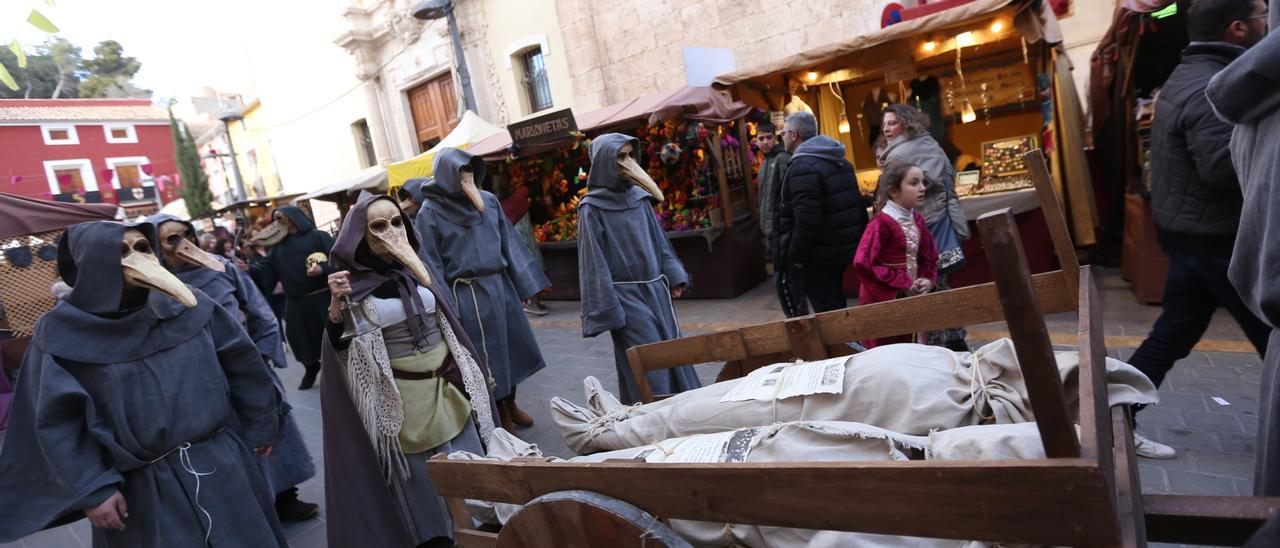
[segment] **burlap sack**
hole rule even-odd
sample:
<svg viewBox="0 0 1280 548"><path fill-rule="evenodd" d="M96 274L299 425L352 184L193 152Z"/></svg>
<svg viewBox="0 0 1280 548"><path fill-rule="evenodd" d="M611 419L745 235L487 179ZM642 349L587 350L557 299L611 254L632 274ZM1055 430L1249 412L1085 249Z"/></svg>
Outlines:
<svg viewBox="0 0 1280 548"><path fill-rule="evenodd" d="M654 441L784 422L807 421L861 422L908 435L926 435L932 431L982 424L1004 424L1034 421L1025 386L1011 340L1001 339L970 353L957 353L941 347L909 344L883 346L851 357L846 361L843 394L820 394L769 401L720 402L721 397L740 381L736 379L685 392L665 400L645 405L623 406L592 377L584 380L588 401L587 408L557 397L551 401L552 415L569 447L582 454L647 445ZM1107 379L1111 405L1156 402L1156 389L1143 374L1127 364L1109 358ZM1055 358L1069 396L1076 394L1078 358L1074 352L1058 352ZM1076 398L1068 397L1073 413Z"/></svg>
<svg viewBox="0 0 1280 548"><path fill-rule="evenodd" d="M863 424L842 422L796 422L734 431L734 439L750 440L722 455L716 462L815 462L907 460L906 449L925 449L926 438L899 434ZM830 548L855 546L880 547L958 548L982 546L987 544L950 540L798 529L679 520L672 520L671 527L696 546L807 547ZM518 457L542 457L537 447L498 429L490 439L488 457L462 452L451 453L447 458L467 460L508 460ZM600 462L611 459L643 458L654 451L668 450L690 442L685 439L670 439L658 444L571 458L567 462ZM468 500L473 516L489 523L504 523L519 509L519 505L499 504ZM562 458L551 461L565 462Z"/></svg>

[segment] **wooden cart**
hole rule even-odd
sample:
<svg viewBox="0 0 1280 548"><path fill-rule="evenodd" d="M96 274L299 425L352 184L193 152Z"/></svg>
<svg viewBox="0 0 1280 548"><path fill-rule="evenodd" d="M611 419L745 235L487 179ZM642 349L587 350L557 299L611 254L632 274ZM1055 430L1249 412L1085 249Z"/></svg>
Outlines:
<svg viewBox="0 0 1280 548"><path fill-rule="evenodd" d="M1243 543L1280 504L1280 498L1142 495L1132 440L1132 423L1126 408L1107 406L1101 309L1091 269L1079 267L1040 151L1027 155L1063 270L1031 276L1009 211L986 214L977 224L997 277L994 283L631 348L627 353L637 379L645 379L644 372L697 363L726 362L720 378L736 378L764 364L795 358L815 360L849 353L849 341L996 321L1008 322L1047 458L1039 460L690 464L653 464L641 462L557 463L529 459L506 462L430 460L427 464L439 493L449 502L461 546L605 546L622 539L645 546L676 546L655 537L616 536L615 516L564 492L582 490L635 505L642 532L656 529L644 519L682 519L825 530L1050 545L1144 546L1147 541L1229 545ZM1067 406L1043 314L1079 311L1079 437ZM527 505L500 533L477 531L469 517L464 498ZM658 399L640 382L645 401Z"/></svg>

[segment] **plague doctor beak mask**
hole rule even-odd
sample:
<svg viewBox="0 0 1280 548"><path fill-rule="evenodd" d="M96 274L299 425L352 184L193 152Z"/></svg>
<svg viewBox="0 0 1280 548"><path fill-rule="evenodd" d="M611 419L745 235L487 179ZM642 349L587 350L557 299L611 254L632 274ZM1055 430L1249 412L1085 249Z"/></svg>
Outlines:
<svg viewBox="0 0 1280 548"><path fill-rule="evenodd" d="M659 202L663 202L665 198L663 192L652 178L639 164L636 160L633 145L629 142L618 149L618 173L620 178L645 190Z"/></svg>
<svg viewBox="0 0 1280 548"><path fill-rule="evenodd" d="M188 307L194 307L198 304L196 298L189 288L161 265L152 247L149 239L139 230L131 228L125 231L121 247L121 270L125 286L159 291L173 298Z"/></svg>
<svg viewBox="0 0 1280 548"><path fill-rule="evenodd" d="M431 283L430 277L426 268L410 244L407 232L407 226L399 208L392 201L381 199L372 202L367 209L367 220L365 238L370 250L377 256L385 261L400 264L407 268L414 277L425 286Z"/></svg>
<svg viewBox="0 0 1280 548"><path fill-rule="evenodd" d="M167 264L173 267L183 264L187 264L206 268L219 272L224 272L226 268L225 264L197 246L194 235L191 230L185 223L178 221L168 221L160 224L157 229L162 254Z"/></svg>

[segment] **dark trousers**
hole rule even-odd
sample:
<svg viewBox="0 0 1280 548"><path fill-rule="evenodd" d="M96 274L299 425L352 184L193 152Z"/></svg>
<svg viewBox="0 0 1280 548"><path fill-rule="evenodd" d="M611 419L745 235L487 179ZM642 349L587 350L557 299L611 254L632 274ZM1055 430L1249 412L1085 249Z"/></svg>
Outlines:
<svg viewBox="0 0 1280 548"><path fill-rule="evenodd" d="M1150 334L1128 362L1145 373L1158 387L1177 361L1187 356L1205 333L1217 308L1226 308L1244 330L1246 336L1261 355L1265 355L1271 329L1248 310L1226 276L1231 258L1188 254L1166 249L1170 264L1163 297L1163 312L1155 323Z"/></svg>
<svg viewBox="0 0 1280 548"><path fill-rule="evenodd" d="M819 313L846 308L847 302L842 289L843 274L847 265L843 264L830 265L820 264L809 264L802 268L793 269L793 274L796 278L796 282L803 287L803 291L815 313Z"/></svg>
<svg viewBox="0 0 1280 548"><path fill-rule="evenodd" d="M809 314L808 300L803 287L799 282L799 278L789 264L775 261L775 289L783 312L789 318L804 316Z"/></svg>

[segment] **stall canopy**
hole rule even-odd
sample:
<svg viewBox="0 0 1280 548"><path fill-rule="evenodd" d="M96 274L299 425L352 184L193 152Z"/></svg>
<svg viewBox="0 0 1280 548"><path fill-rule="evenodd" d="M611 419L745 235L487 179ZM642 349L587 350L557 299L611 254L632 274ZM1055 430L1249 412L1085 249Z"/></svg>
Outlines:
<svg viewBox="0 0 1280 548"><path fill-rule="evenodd" d="M468 110L464 114L458 125L441 141L429 150L413 158L390 164L386 168L388 184L391 189L398 188L411 178L431 176L435 152L443 148L450 147L465 150L495 135L506 135L504 130L482 119L475 113Z"/></svg>
<svg viewBox="0 0 1280 548"><path fill-rule="evenodd" d="M119 208L115 205L99 203L85 204L50 201L7 193L0 193L0 239L6 239L24 235L41 233L62 229L73 224L90 221L115 219Z"/></svg>
<svg viewBox="0 0 1280 548"><path fill-rule="evenodd" d="M646 94L629 101L582 113L575 113L575 120L580 131L584 133L602 133L612 129L619 129L642 122L655 123L679 117L692 121L716 124L721 124L741 118L750 112L752 107L732 99L727 92L709 87L686 87L677 89ZM491 159L506 154L511 145L511 139L508 133L502 132L478 143L470 150L473 154ZM536 154L568 143L549 143L541 150L519 150L521 155Z"/></svg>
<svg viewBox="0 0 1280 548"><path fill-rule="evenodd" d="M177 199L167 204L161 209L159 213L172 215L181 219L192 219L183 199ZM210 203L211 209L216 211L225 208L222 204L215 200Z"/></svg>
<svg viewBox="0 0 1280 548"><path fill-rule="evenodd" d="M338 202L363 190L374 192L387 190L388 170L378 166L374 166L365 170L356 176L333 183L319 189L300 196L294 201L298 202L315 199Z"/></svg>

